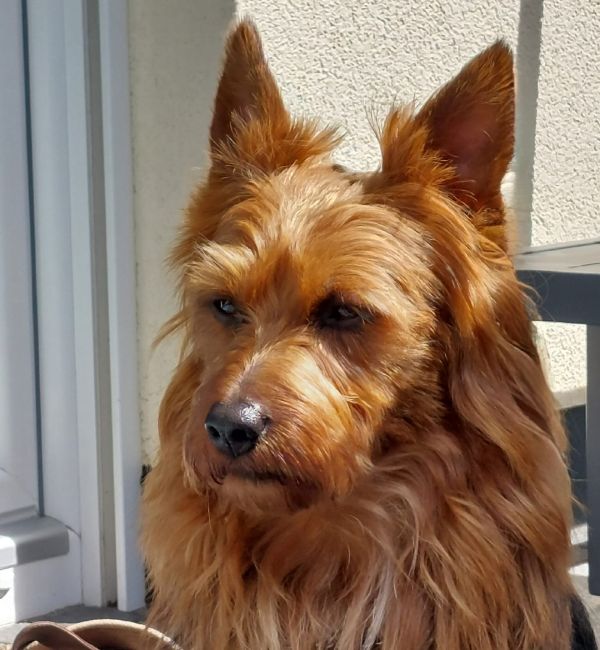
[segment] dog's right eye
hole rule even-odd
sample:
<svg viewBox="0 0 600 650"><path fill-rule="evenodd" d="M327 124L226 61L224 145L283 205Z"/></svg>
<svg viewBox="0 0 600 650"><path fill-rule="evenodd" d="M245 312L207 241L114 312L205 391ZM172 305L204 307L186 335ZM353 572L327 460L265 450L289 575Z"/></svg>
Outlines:
<svg viewBox="0 0 600 650"><path fill-rule="evenodd" d="M245 322L245 316L239 309L231 299L222 297L213 300L212 305L216 315L221 321L230 324L236 324Z"/></svg>
<svg viewBox="0 0 600 650"><path fill-rule="evenodd" d="M315 322L319 327L337 330L356 331L362 328L363 325L371 320L371 316L363 309L357 306L349 304L340 298L334 295L327 298L318 306L313 315Z"/></svg>

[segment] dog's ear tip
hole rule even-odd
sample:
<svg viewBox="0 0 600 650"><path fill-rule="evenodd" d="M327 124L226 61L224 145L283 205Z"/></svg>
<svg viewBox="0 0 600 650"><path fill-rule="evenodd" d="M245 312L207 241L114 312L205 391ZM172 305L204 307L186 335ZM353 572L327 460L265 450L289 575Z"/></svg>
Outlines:
<svg viewBox="0 0 600 650"><path fill-rule="evenodd" d="M501 38L482 51L479 55L475 56L467 66L477 68L481 70L493 71L493 75L496 79L504 77L508 81L512 82L514 75L514 57L512 48L506 39Z"/></svg>
<svg viewBox="0 0 600 650"><path fill-rule="evenodd" d="M258 30L255 22L248 14L237 17L232 24L232 31L240 32L242 34L247 34L258 35Z"/></svg>
<svg viewBox="0 0 600 650"><path fill-rule="evenodd" d="M233 21L229 29L227 39L227 50L233 50L255 48L262 50L261 39L258 29L254 21L248 16L243 16Z"/></svg>
<svg viewBox="0 0 600 650"><path fill-rule="evenodd" d="M270 71L264 53L261 39L255 25L250 18L243 17L233 22L226 38L223 68L217 90L210 132L211 151L216 152L220 144L234 135L236 123L261 115L268 110L284 115L284 107L275 80Z"/></svg>
<svg viewBox="0 0 600 650"><path fill-rule="evenodd" d="M507 39L501 36L482 52L487 53L492 57L502 62L511 61L513 60L513 50Z"/></svg>

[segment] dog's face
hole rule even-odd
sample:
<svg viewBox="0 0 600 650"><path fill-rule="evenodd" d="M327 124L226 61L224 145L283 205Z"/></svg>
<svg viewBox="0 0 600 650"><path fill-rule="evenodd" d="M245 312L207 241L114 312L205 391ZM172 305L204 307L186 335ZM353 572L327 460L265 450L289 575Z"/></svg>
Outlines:
<svg viewBox="0 0 600 650"><path fill-rule="evenodd" d="M416 225L394 210L368 202L360 182L353 183L329 167L311 164L284 170L250 186L247 195L226 212L211 240L200 245L188 279L194 307L194 344L205 368L188 434L191 454L201 460L199 467L227 487L235 485L246 491L274 484L307 495L316 490L334 494L346 493L361 472L368 472L379 447L377 437L387 411L426 382L434 317L428 289L432 282L427 244ZM230 439L227 426L235 427Z"/></svg>
<svg viewBox="0 0 600 650"><path fill-rule="evenodd" d="M183 268L184 311L191 324L190 346L199 368L184 437L184 462L190 482L210 487L243 508L303 507L318 500L342 497L373 472L389 453L412 435L412 425L442 418L447 389L444 385L444 337L460 317L448 303L451 292L461 289L468 272L469 256L505 247L499 186L512 152L512 74L510 54L499 44L474 61L415 116L397 109L391 113L381 134L383 169L371 174L351 174L331 163L329 155L335 139L331 132L318 132L312 124L294 122L288 115L265 62L256 31L244 23L230 36L224 73L219 86L211 134L213 163L207 180L192 201L182 239L173 259ZM445 254L447 238L461 238L462 253Z"/></svg>

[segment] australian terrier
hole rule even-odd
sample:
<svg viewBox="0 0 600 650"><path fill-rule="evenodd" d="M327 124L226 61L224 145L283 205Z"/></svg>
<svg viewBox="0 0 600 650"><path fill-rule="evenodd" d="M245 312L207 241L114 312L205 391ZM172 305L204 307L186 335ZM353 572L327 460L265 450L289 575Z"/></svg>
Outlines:
<svg viewBox="0 0 600 650"><path fill-rule="evenodd" d="M143 510L143 546L154 594L150 620L189 650L562 650L596 646L569 577L571 494L565 459L567 441L532 338L529 307L510 260L501 182L513 154L514 108L513 61L508 47L500 41L479 55L417 111L394 106L380 130L381 167L373 173L351 173L329 158L339 139L335 131L289 116L252 24L244 20L230 34L210 132L211 164L207 177L192 196L172 262L179 273L182 307L166 329L183 333L182 357L160 407L160 458L146 481Z"/></svg>

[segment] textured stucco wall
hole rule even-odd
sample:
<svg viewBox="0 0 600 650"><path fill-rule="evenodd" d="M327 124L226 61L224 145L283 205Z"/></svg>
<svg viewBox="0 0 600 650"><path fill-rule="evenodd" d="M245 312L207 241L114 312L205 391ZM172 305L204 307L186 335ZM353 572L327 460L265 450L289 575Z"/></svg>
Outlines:
<svg viewBox="0 0 600 650"><path fill-rule="evenodd" d="M561 0L545 0L542 30L533 191L532 242L540 245L600 236L600 52L597 41L600 30L600 11L597 2L577 2ZM560 393L585 385L585 332L582 326L543 324L540 328L546 343L550 364L549 376L554 389Z"/></svg>
<svg viewBox="0 0 600 650"><path fill-rule="evenodd" d="M233 15L249 15L258 23L271 64L290 110L340 124L349 133L337 156L339 162L361 169L377 166L379 151L368 119L371 114L382 116L392 100L421 102L473 55L501 35L521 51L519 65L525 75L540 74L537 95L530 79L523 79L522 151L515 168L517 175L533 172L535 194L519 198L517 208L533 206L532 234L535 243L599 234L593 204L598 202L598 183L592 174L598 166L598 110L591 99L598 96L599 62L591 41L598 28L598 17L591 6L573 18L576 1L546 0L544 22L532 2L522 2L528 10L522 14L517 0L435 2L378 0L367 3L356 0L238 0L235 5L219 0L180 0L173 4L162 0L130 0L130 25L138 275L138 300L142 427L146 452L152 455L157 404L176 355L171 345L149 354L150 344L160 325L173 310L172 279L166 277L162 265L189 188L198 175L193 169L204 164L210 106L221 55L222 34ZM554 385L562 391L583 385L582 335L554 327L549 345ZM527 194L527 183L508 183L509 197L514 191ZM536 61L541 40L542 59Z"/></svg>
<svg viewBox="0 0 600 650"><path fill-rule="evenodd" d="M339 162L360 169L374 168L379 162L377 144L369 123L369 115L372 111L381 116L395 100L420 102L455 73L468 59L501 35L516 45L518 25L518 3L513 0L437 2L378 0L363 3L359 0L323 0L317 3L312 0L237 0L238 15L250 15L257 23L271 64L289 108L295 113L320 116L323 120L341 124L349 133L338 154Z"/></svg>
<svg viewBox="0 0 600 650"><path fill-rule="evenodd" d="M534 175L532 238L536 245L576 240L600 234L600 49L597 44L600 31L600 5L596 2L571 2L564 0L545 0L544 5L540 70L538 87L539 99L537 114L536 153Z"/></svg>

